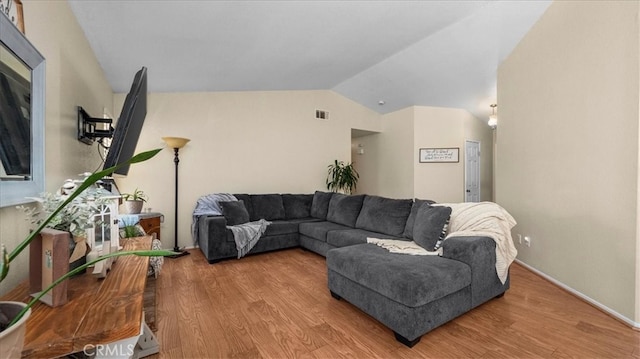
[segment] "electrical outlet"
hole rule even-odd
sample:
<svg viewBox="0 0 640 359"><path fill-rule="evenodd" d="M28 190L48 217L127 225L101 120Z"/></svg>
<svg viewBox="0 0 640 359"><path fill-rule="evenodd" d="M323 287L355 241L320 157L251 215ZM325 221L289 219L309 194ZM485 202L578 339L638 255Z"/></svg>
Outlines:
<svg viewBox="0 0 640 359"><path fill-rule="evenodd" d="M518 239L518 243L521 244L522 244L522 236L519 232L517 235Z"/></svg>
<svg viewBox="0 0 640 359"><path fill-rule="evenodd" d="M528 247L532 246L531 245L531 237L527 236L525 236L524 239L525 245Z"/></svg>

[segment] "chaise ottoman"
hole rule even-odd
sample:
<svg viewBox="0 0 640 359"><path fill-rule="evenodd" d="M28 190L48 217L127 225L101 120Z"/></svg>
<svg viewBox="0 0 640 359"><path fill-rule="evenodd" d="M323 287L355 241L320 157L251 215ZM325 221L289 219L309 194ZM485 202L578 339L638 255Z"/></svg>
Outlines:
<svg viewBox="0 0 640 359"><path fill-rule="evenodd" d="M361 244L333 249L327 252L326 261L328 269L328 285L332 296L337 299L343 298L393 330L397 340L410 347L416 344L425 333L472 309L471 290L471 267L463 262L437 256L423 256L392 253L374 244Z"/></svg>

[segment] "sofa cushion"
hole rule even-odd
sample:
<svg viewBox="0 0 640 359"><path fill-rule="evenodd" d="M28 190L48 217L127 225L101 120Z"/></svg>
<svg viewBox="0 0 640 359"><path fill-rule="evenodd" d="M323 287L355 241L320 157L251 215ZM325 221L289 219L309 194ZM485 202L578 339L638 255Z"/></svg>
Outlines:
<svg viewBox="0 0 640 359"><path fill-rule="evenodd" d="M285 211L281 194L261 194L259 195L250 195L253 212L251 219L252 221L256 221L260 219L273 220L285 219Z"/></svg>
<svg viewBox="0 0 640 359"><path fill-rule="evenodd" d="M251 202L251 199L249 194L233 194L236 198L238 200L242 200L244 203L245 207L249 214L251 220L252 217L253 218L252 212L253 213Z"/></svg>
<svg viewBox="0 0 640 359"><path fill-rule="evenodd" d="M333 246L337 247L341 247L358 244L367 243L367 237L379 238L388 239L393 239L406 240L408 239L383 234L381 233L369 231L361 229L349 229L347 230L333 230L327 233L327 243Z"/></svg>
<svg viewBox="0 0 640 359"><path fill-rule="evenodd" d="M407 219L411 211L413 201L410 199L393 199L375 196L366 195L364 199L362 207L354 227L399 237L403 234L406 224Z"/></svg>
<svg viewBox="0 0 640 359"><path fill-rule="evenodd" d="M471 281L471 268L465 263L437 256L417 256L391 253L384 249L373 244L363 244L332 249L327 252L326 262L329 270L337 273L360 285L376 292L385 297L409 307L419 307L458 291L470 285Z"/></svg>
<svg viewBox="0 0 640 359"><path fill-rule="evenodd" d="M249 222L250 218L249 214L242 199L237 201L230 201L218 202L221 206L223 214L227 223L227 225L232 226Z"/></svg>
<svg viewBox="0 0 640 359"><path fill-rule="evenodd" d="M294 233L298 233L299 223L285 220L275 220L270 222L272 223L267 226L266 230L263 235L264 236L281 235Z"/></svg>
<svg viewBox="0 0 640 359"><path fill-rule="evenodd" d="M429 251L434 251L437 241L444 239L447 224L449 220L452 210L450 207L438 206L431 206L425 202L420 208L416 216L414 228L413 239L417 244Z"/></svg>
<svg viewBox="0 0 640 359"><path fill-rule="evenodd" d="M336 193L331 197L327 214L327 220L336 223L345 225L351 227L355 227L356 221L360 212L365 195L347 195Z"/></svg>
<svg viewBox="0 0 640 359"><path fill-rule="evenodd" d="M300 223L299 228L299 233L306 236L323 242L327 242L327 233L331 231L337 230L341 230L350 229L350 228L342 225L331 222L325 221L320 222L310 222Z"/></svg>
<svg viewBox="0 0 640 359"><path fill-rule="evenodd" d="M285 219L292 219L307 218L311 216L310 212L313 199L314 196L309 194L282 194L282 198L285 211Z"/></svg>
<svg viewBox="0 0 640 359"><path fill-rule="evenodd" d="M330 201L334 193L332 192L326 192L316 191L313 196L312 205L310 211L311 216L323 220L327 220L327 214Z"/></svg>
<svg viewBox="0 0 640 359"><path fill-rule="evenodd" d="M415 218L419 209L423 203L433 204L436 201L428 200L415 199L415 201L412 206L410 214L407 219L406 224L403 235L407 238L413 239L413 229L415 221Z"/></svg>

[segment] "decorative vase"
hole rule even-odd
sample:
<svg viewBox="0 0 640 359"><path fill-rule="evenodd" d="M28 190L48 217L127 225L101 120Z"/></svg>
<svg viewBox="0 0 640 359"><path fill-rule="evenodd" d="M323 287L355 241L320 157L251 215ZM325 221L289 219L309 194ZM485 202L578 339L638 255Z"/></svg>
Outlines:
<svg viewBox="0 0 640 359"><path fill-rule="evenodd" d="M31 313L31 309L30 308L18 322L0 332L0 358L17 358L21 357L22 350L24 346L24 340L26 329L26 322ZM27 304L20 302L4 301L0 303L0 312L4 313L4 314L10 322Z"/></svg>
<svg viewBox="0 0 640 359"><path fill-rule="evenodd" d="M125 212L128 214L139 214L141 213L144 202L140 200L127 200L129 201L124 201Z"/></svg>

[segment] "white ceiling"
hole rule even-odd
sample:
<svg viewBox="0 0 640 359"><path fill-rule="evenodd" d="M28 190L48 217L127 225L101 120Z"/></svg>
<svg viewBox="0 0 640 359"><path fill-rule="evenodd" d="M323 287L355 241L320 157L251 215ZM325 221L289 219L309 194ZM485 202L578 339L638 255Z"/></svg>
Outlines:
<svg viewBox="0 0 640 359"><path fill-rule="evenodd" d="M498 66L548 7L552 1L263 1L70 0L70 4L114 91L127 93L135 72L142 66L148 67L150 92L331 89L380 113L387 113L413 105L463 108L480 118L486 118L490 112L489 104L496 101L496 74Z"/></svg>

